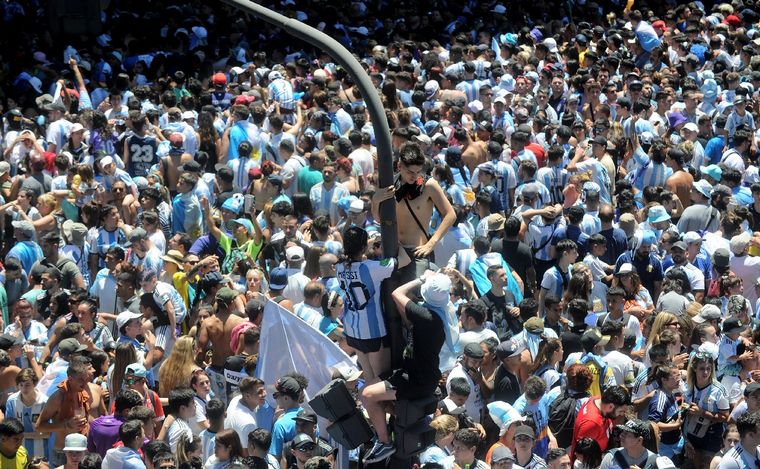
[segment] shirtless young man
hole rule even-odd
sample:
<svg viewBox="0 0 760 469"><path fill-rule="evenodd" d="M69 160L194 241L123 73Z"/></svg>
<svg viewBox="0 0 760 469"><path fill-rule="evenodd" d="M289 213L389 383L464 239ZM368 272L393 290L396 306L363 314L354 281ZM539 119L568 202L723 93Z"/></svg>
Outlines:
<svg viewBox="0 0 760 469"><path fill-rule="evenodd" d="M691 195L694 179L690 173L683 167L684 161L687 155L680 148L671 148L668 152L666 158L666 163L673 169L673 174L666 180L665 187L679 198L682 205L685 208L691 205Z"/></svg>
<svg viewBox="0 0 760 469"><path fill-rule="evenodd" d="M230 348L231 334L233 329L245 320L236 313L236 300L240 293L227 287L223 287L216 293L216 312L210 317L202 321L198 342L200 349L205 351L210 342L213 347L212 361L206 371L211 381L214 393L226 403L226 381L224 377L224 364L227 357L234 355Z"/></svg>
<svg viewBox="0 0 760 469"><path fill-rule="evenodd" d="M428 259L435 246L454 223L456 218L453 207L449 202L439 184L432 178L424 179L423 175L424 155L420 147L415 143L409 142L400 147L398 166L399 176L394 186L378 189L372 201L372 212L375 219L380 221L379 206L382 202L395 196L399 244L415 262L399 272L410 270L411 278L404 277L400 279L404 283L415 277L414 273L418 270L413 264L422 263L419 268L420 274L427 269ZM431 218L435 206L442 216L442 222L432 236L428 235L428 222ZM438 262L446 262L445 259Z"/></svg>

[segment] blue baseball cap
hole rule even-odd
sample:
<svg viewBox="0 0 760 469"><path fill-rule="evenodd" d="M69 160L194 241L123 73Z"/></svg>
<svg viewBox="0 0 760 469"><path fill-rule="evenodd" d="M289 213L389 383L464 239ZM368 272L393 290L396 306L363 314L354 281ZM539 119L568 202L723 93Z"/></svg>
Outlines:
<svg viewBox="0 0 760 469"><path fill-rule="evenodd" d="M226 200L222 205L221 209L229 211L239 215L241 209L243 205L243 199L239 197L231 197Z"/></svg>
<svg viewBox="0 0 760 469"><path fill-rule="evenodd" d="M706 166L700 166L700 173L705 176L708 176L714 180L720 183L722 176L722 169L717 165L714 164Z"/></svg>
<svg viewBox="0 0 760 469"><path fill-rule="evenodd" d="M288 284L288 275L286 269L281 267L276 267L270 272L269 287L272 290L283 290Z"/></svg>
<svg viewBox="0 0 760 469"><path fill-rule="evenodd" d="M245 218L239 218L234 220L233 220L229 223L243 226L247 231L249 235L253 235L254 230L253 225L251 221Z"/></svg>

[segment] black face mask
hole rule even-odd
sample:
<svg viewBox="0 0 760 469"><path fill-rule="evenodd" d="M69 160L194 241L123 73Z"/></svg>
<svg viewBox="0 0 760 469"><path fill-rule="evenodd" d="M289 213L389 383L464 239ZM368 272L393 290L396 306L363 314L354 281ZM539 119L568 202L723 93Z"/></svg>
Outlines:
<svg viewBox="0 0 760 469"><path fill-rule="evenodd" d="M425 182L424 178L420 177L414 183L410 184L403 183L400 177L397 177L394 183L395 191L395 197L397 201L405 200L412 200L422 195L425 186Z"/></svg>

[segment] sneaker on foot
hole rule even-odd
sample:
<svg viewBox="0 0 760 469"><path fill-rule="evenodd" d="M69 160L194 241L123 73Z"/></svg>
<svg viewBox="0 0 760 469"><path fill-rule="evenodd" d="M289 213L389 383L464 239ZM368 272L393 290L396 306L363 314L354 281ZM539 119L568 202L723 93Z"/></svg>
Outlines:
<svg viewBox="0 0 760 469"><path fill-rule="evenodd" d="M369 464L379 462L387 459L391 456L396 452L396 448L391 444L386 444L376 441L373 447L368 454L364 457L364 464Z"/></svg>

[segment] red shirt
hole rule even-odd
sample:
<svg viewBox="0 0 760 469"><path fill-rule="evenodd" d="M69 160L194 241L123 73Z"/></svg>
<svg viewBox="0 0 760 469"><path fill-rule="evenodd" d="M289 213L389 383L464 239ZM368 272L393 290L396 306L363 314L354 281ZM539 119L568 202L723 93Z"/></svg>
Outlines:
<svg viewBox="0 0 760 469"><path fill-rule="evenodd" d="M576 442L585 437L589 437L597 441L603 453L606 451L609 444L609 432L612 426L612 420L604 417L596 403L601 400L599 398L591 398L582 406L575 420L573 435L573 441L570 453L570 457L574 460L574 453Z"/></svg>

